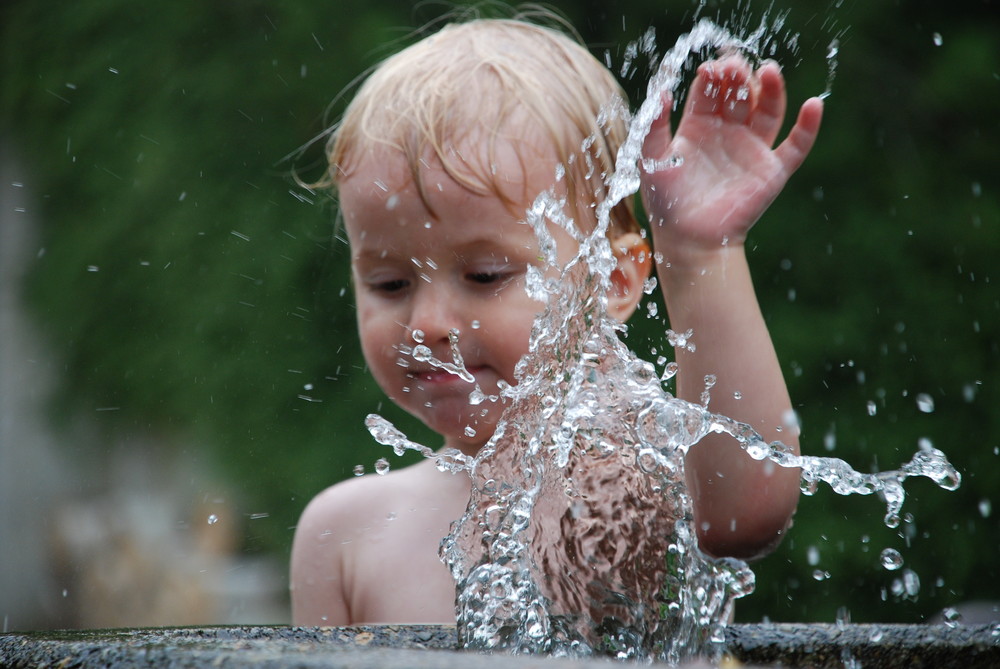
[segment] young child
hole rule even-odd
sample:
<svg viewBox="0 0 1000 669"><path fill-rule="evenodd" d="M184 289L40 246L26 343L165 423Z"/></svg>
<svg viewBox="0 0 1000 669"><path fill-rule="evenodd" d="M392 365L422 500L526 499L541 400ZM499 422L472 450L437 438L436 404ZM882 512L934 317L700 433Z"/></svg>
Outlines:
<svg viewBox="0 0 1000 669"><path fill-rule="evenodd" d="M485 394L497 394L499 381L515 384L514 366L527 349L532 321L542 307L524 291L527 267L540 263L536 238L523 213L538 193L553 187L571 204L577 224L594 229L594 210L625 134L623 121L597 122L601 109L623 94L612 75L580 45L560 32L515 20L477 20L447 27L385 61L362 86L332 138L328 160L349 241L360 337L368 366L387 395L442 436L444 445L474 456L491 435L503 409L502 402L469 406L470 383L400 352L420 340L441 360L450 360L449 331L457 328L465 364ZM797 449L797 429L776 355L755 298L743 245L747 233L809 152L819 128L823 104L816 98L804 103L788 138L772 150L785 114L784 81L777 65L768 61L755 71L741 57L732 56L700 66L676 134L671 135L669 99L645 142L644 155L655 162L681 156L679 166L643 174L642 192L657 256L657 270L673 331L693 330L697 349L678 348L677 396L697 403L707 374L716 375L712 410L749 423L764 437ZM455 583L438 556L439 543L470 501L469 476L443 473L429 460L386 475L350 479L323 491L307 506L297 527L292 554L291 589L295 625L455 622ZM731 438L715 435L701 441L687 456L687 473L700 545L709 555L754 558L772 550L789 523L798 499L798 472L751 460ZM638 306L653 259L628 202L617 206L608 234L618 262L607 303L610 314L624 322ZM576 245L566 232L551 225L562 263L572 257ZM560 164L567 177L555 179Z"/></svg>

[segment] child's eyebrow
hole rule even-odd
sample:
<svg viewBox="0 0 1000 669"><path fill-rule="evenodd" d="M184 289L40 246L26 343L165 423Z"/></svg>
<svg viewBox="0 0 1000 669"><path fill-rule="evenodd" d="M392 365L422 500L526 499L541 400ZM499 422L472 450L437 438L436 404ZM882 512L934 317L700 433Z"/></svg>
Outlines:
<svg viewBox="0 0 1000 669"><path fill-rule="evenodd" d="M516 258L527 254L532 257L536 254L531 243L534 240L518 240L502 237L491 238L471 241L454 248L452 254L457 257L484 255L510 262L512 257Z"/></svg>
<svg viewBox="0 0 1000 669"><path fill-rule="evenodd" d="M428 244L408 244L401 248L381 247L358 248L351 256L351 263L370 264L390 262L409 265L433 262L442 258L441 253L447 253L450 257L459 259L471 256L488 255L506 262L510 262L526 258L533 259L538 255L535 247L536 239L529 229L526 234L500 234L490 231L484 231L464 240L459 240L442 248Z"/></svg>
<svg viewBox="0 0 1000 669"><path fill-rule="evenodd" d="M391 258L388 249L382 248L380 249L372 249L360 250L352 254L351 259L352 263L361 262L366 262L383 261ZM390 254L394 256L390 259L396 260L395 256L399 254Z"/></svg>

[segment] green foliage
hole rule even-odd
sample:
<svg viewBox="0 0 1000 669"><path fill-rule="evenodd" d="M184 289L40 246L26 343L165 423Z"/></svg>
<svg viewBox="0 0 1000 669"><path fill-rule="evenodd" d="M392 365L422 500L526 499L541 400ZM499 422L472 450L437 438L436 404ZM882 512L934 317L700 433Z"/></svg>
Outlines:
<svg viewBox="0 0 1000 669"><path fill-rule="evenodd" d="M110 434L152 430L198 454L235 484L245 511L271 514L249 526L248 548L286 553L297 516L314 493L383 455L362 427L364 414L381 411L417 440L435 444L431 435L390 406L366 374L355 334L345 246L334 234L335 205L294 185L293 167L308 181L321 175L324 110L352 80L444 7L380 1L131 4L123 0L39 3L18 0L0 7L4 86L0 92L0 129L27 169L44 238L26 290L39 322L65 368L55 413L90 412ZM925 3L792 3L785 30L801 34L797 50L781 46L793 105L827 87L827 44L840 38L839 63L818 146L751 237L751 258L762 303L802 419L804 452L842 457L860 470L894 468L907 460L923 437L947 452L966 478L954 494L915 481L905 509L914 519L891 531L882 524L879 500L835 497L828 489L802 501L794 529L776 554L758 565L758 592L739 609L742 619L831 621L838 607L847 607L855 620L915 621L962 599L1000 598L997 564L1000 526L984 505L1000 487L999 377L1000 305L992 284L1000 227L995 151L1000 144L1000 51L996 8L989 2L969 3L965 10ZM565 3L560 6L598 56L620 65L625 45L655 24L661 49L692 25L693 2ZM922 582L916 599L893 596L891 582L901 574L880 569L877 555L885 546L897 547ZM661 320L636 317L629 340L636 348L663 347ZM710 2L703 14L727 18L741 8ZM624 81L634 100L642 99L645 73ZM932 414L916 407L920 392L935 399Z"/></svg>

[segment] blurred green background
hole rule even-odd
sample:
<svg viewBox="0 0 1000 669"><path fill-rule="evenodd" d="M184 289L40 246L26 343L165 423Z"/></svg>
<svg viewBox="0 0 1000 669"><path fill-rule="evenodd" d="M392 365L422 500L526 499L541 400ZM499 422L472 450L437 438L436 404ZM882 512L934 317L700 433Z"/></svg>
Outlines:
<svg viewBox="0 0 1000 669"><path fill-rule="evenodd" d="M362 427L365 414L380 411L417 440L434 445L433 437L387 402L366 373L355 333L345 245L335 234L335 202L297 187L291 172L315 179L323 170L320 136L346 104L338 94L366 69L413 39L413 28L439 20L453 5L376 0L172 2L6 0L0 7L0 145L31 202L24 208L38 226L25 279L18 289L59 376L47 405L67 461L102 461L115 441L148 435L147 449L175 451L227 483L239 523L237 551L272 557L284 570L297 516L314 493L384 456L402 465ZM738 621L832 621L840 608L855 621L917 621L963 600L1000 599L1000 513L990 507L1000 488L1000 297L994 284L1000 240L1000 12L995 2L783 1L773 3L771 19L789 8L775 54L785 68L792 106L827 89L828 46L839 39L836 71L819 144L752 234L749 251L759 292L803 427L803 452L844 458L860 471L894 468L909 459L924 437L946 452L965 477L958 492L944 492L925 480L911 481L904 511L912 515L896 531L885 528L878 499L838 497L826 489L802 500L794 529L776 553L757 565L758 591L740 604ZM686 0L599 2L554 2L596 55L620 70L626 46L654 25L661 53L693 25L696 3ZM707 2L701 14L752 29L770 3ZM629 338L635 349L664 348L662 321L646 318L642 309ZM921 586L901 591L903 572L881 569L878 557L884 547L898 548ZM648 73L644 59L623 82L637 104ZM97 436L78 439L80 420Z"/></svg>

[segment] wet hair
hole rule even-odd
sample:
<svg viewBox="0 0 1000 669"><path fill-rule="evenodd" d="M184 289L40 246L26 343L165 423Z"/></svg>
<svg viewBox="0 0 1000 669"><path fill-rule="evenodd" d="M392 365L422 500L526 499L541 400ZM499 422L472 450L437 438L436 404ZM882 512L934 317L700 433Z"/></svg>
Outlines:
<svg viewBox="0 0 1000 669"><path fill-rule="evenodd" d="M427 205L423 169L427 156L434 156L450 177L473 193L498 196L512 207L526 204L505 192L503 175L494 173L493 158L499 141L511 141L522 163L543 157L524 155L517 142L529 138L538 146L548 142L565 174L566 195L580 225L584 216L594 220L593 208L605 195L605 180L613 170L615 154L626 136L627 100L615 78L580 42L561 30L518 19L478 19L451 24L383 61L363 83L331 135L327 147L329 170L325 185L335 188L366 155L400 152L421 195ZM613 210L610 235L639 230L630 197ZM486 151L464 156L461 149L473 142L486 142Z"/></svg>

